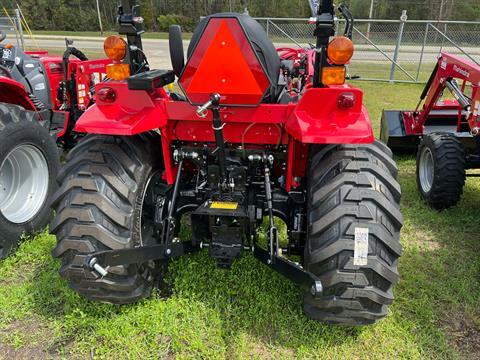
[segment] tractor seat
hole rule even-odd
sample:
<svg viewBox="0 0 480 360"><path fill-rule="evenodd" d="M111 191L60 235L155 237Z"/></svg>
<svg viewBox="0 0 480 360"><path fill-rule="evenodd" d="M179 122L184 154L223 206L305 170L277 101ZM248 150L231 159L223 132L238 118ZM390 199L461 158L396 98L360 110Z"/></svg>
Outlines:
<svg viewBox="0 0 480 360"><path fill-rule="evenodd" d="M258 22L248 15L235 13L221 13L208 16L202 19L194 31L188 49L188 58L190 58L205 29L210 19L215 18L237 18L252 44L254 49L270 80L271 85L269 90L261 102L268 103L277 103L278 100L285 88L285 84L279 84L279 79L281 62L276 50L272 42L267 35L263 28Z"/></svg>

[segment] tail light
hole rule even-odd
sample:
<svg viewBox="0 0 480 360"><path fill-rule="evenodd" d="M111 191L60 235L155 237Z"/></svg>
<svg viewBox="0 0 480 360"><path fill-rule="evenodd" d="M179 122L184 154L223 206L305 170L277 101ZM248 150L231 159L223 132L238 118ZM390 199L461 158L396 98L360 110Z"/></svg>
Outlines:
<svg viewBox="0 0 480 360"><path fill-rule="evenodd" d="M55 63L51 62L53 63L49 63L49 68L51 73L55 73L58 74L63 73L63 68L61 64L59 63Z"/></svg>
<svg viewBox="0 0 480 360"><path fill-rule="evenodd" d="M97 99L102 102L107 103L111 103L115 102L117 94L116 93L114 89L109 87L105 87L97 91Z"/></svg>
<svg viewBox="0 0 480 360"><path fill-rule="evenodd" d="M337 100L338 108L345 110L347 110L353 108L355 104L355 95L352 93L341 93L338 97L338 102Z"/></svg>

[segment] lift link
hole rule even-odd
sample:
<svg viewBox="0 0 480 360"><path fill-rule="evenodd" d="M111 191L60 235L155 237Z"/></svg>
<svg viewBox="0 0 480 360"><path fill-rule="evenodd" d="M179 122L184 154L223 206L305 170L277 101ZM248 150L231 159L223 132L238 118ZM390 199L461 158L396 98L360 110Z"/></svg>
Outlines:
<svg viewBox="0 0 480 360"><path fill-rule="evenodd" d="M273 156L271 155L266 158L264 172L265 187L266 199L269 217L269 231L268 233L270 253L270 262L271 264L278 255L278 231L274 224L273 209L272 195L270 177L270 171L269 164L272 165L273 163Z"/></svg>
<svg viewBox="0 0 480 360"><path fill-rule="evenodd" d="M228 180L227 178L226 163L226 154L224 137L223 130L224 125L221 120L220 113L220 104L221 96L218 94L212 94L210 98L213 118L212 122L212 126L214 131L216 146L216 152L218 152L218 160L222 182L222 184L226 184Z"/></svg>
<svg viewBox="0 0 480 360"><path fill-rule="evenodd" d="M215 140L216 148L212 153L218 153L218 162L220 171L222 188L224 188L228 181L226 167L226 156L225 143L224 138L223 129L225 125L221 120L220 111L220 107L221 95L217 93L210 94L210 100L201 106L198 107L196 113L201 118L206 118L208 113L208 109L212 109L212 127L214 131Z"/></svg>
<svg viewBox="0 0 480 360"><path fill-rule="evenodd" d="M94 271L103 278L108 274L108 269L112 266L138 264L156 260L169 260L170 258L179 257L187 253L190 253L199 250L190 242L172 242L172 237L176 224L175 213L183 167L183 157L179 157L178 170L168 214L167 218L163 222L161 237L161 243L157 245L141 247L130 249L112 250L102 251L91 254L84 259L84 268L90 271Z"/></svg>
<svg viewBox="0 0 480 360"><path fill-rule="evenodd" d="M307 271L297 263L289 260L279 255L279 250L278 231L274 224L272 195L270 177L270 166L273 166L273 155L262 157L265 164L264 172L265 182L265 190L267 207L269 218L269 229L268 233L269 243L269 251L264 250L255 244L253 252L255 257L269 266L274 270L303 287L308 289L314 298L319 298L323 292L323 285L319 278Z"/></svg>
<svg viewBox="0 0 480 360"><path fill-rule="evenodd" d="M109 267L122 265L126 266L134 264L140 264L152 261L167 261L173 258L177 258L189 253L197 252L201 249L190 241L188 242L174 242L168 245L168 247L164 244L160 244L130 249L110 250L102 251L91 254L87 256L84 262L84 268L89 271L93 271L99 274L102 278L108 275L108 271Z"/></svg>
<svg viewBox="0 0 480 360"><path fill-rule="evenodd" d="M175 228L176 222L175 218L176 206L179 190L180 185L180 181L183 169L183 159L180 159L178 166L178 170L174 186L173 194L171 203L169 209L168 216L163 227L163 231L164 233L161 239L163 244L166 246L166 251L169 252L168 246L171 240L171 236Z"/></svg>

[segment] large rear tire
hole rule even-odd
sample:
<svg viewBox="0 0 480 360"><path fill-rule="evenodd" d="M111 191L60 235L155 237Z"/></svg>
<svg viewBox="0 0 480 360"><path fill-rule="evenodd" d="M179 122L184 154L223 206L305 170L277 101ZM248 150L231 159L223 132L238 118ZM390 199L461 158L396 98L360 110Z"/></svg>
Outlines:
<svg viewBox="0 0 480 360"><path fill-rule="evenodd" d="M85 137L69 154L67 163L60 172L59 179L61 186L56 195L55 202L56 215L51 224L51 230L57 237L57 245L53 252L53 256L63 258L60 273L69 283L70 287L88 299L117 304L131 303L149 295L153 285L153 263L111 267L108 275L102 278L96 272L87 270L82 266L87 255L100 250L131 248L153 244L153 215L154 207L150 206L153 200L152 186L160 179L162 167L161 153L157 149L160 141L157 135L147 134L139 136L123 137L94 135Z"/></svg>
<svg viewBox="0 0 480 360"><path fill-rule="evenodd" d="M466 164L466 156L462 144L454 135L446 133L435 133L424 136L419 146L417 156L417 185L422 197L428 205L435 209L440 210L449 208L457 204L460 199L463 192L466 176L465 168Z"/></svg>
<svg viewBox="0 0 480 360"><path fill-rule="evenodd" d="M4 258L15 250L22 234L29 235L41 230L47 225L51 212L50 207L52 198L57 186L56 177L60 167L59 155L55 140L36 118L34 113L15 105L0 103L0 259Z"/></svg>
<svg viewBox="0 0 480 360"><path fill-rule="evenodd" d="M360 325L372 323L387 315L387 307L393 300L392 288L398 279L397 263L402 251L399 238L403 220L399 205L401 193L399 185L395 179L397 170L390 153L381 142L375 142L374 144L357 146L349 145L330 146L312 149L310 161L308 188L308 219L307 242L305 249L305 265L308 270L318 276L323 284L324 290L321 298L315 298L307 292L304 299L304 311L309 317L324 322L348 325Z"/></svg>

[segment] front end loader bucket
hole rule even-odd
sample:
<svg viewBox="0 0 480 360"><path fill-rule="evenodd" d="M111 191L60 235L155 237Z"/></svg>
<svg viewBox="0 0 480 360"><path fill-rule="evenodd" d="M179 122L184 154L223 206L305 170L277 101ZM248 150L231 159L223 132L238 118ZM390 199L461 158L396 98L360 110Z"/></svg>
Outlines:
<svg viewBox="0 0 480 360"><path fill-rule="evenodd" d="M404 111L388 110L384 110L382 114L381 123L381 128L380 137L381 141L388 145L389 148L395 153L411 153L416 151L419 143L419 136L415 135L407 135L405 128L404 117Z"/></svg>

